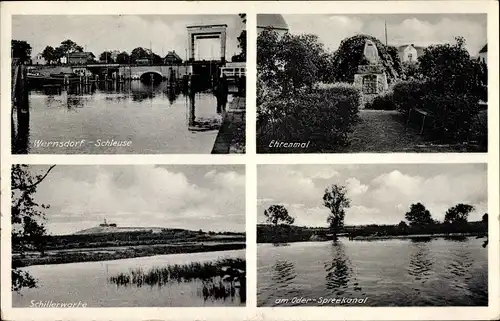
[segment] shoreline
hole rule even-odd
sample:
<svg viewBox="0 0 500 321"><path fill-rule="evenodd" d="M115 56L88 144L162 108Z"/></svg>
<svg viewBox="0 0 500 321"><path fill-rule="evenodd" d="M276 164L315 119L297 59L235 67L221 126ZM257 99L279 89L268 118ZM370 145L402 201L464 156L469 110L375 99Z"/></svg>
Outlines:
<svg viewBox="0 0 500 321"><path fill-rule="evenodd" d="M403 240L408 239L424 240L428 239L445 238L452 238L457 239L470 237L483 238L487 238L489 234L477 233L437 233L435 234L424 234L402 235L373 236L358 236L351 238L347 236L339 236L338 239L339 241L345 239L349 241L367 241L388 240L399 239ZM287 243L310 242L327 242L333 240L324 238L323 239L307 240L297 240L273 242L256 242L262 244L274 244Z"/></svg>
<svg viewBox="0 0 500 321"><path fill-rule="evenodd" d="M179 245L159 245L152 247L130 247L118 249L103 248L95 249L91 251L87 250L77 251L53 251L42 257L38 252L36 256L15 257L13 252L12 265L19 268L37 265L60 264L88 262L105 261L162 255L175 254L184 254L221 251L238 250L246 248L246 243L227 243L225 244L219 244L209 245L201 244Z"/></svg>

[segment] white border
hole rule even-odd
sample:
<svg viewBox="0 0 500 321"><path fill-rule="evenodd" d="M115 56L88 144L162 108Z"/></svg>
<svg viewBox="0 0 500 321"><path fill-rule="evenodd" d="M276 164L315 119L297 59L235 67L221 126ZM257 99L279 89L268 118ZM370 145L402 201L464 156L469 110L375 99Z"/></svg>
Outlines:
<svg viewBox="0 0 500 321"><path fill-rule="evenodd" d="M495 217L499 212L499 160L498 39L498 3L494 1L405 1L281 2L88 2L1 2L1 68L2 72L1 93L1 198L1 242L2 246L1 275L1 320L52 320L56 319L79 320L148 320L324 320L471 320L500 319L499 265L499 216ZM246 164L246 203L248 282L248 294L246 308L124 308L49 309L11 308L10 275L10 167L11 163L46 164L52 163L67 164ZM404 308L332 307L256 308L256 213L257 179L256 164L307 164L349 163L362 164L391 163L471 163L488 162L488 182L490 223L489 260L489 307ZM10 47L12 14L163 14L192 14L196 13L229 14L246 13L248 41L247 122L247 155L56 155L10 155ZM489 85L489 154L341 154L255 155L255 113L256 13L307 14L331 12L340 14L385 13L488 13Z"/></svg>

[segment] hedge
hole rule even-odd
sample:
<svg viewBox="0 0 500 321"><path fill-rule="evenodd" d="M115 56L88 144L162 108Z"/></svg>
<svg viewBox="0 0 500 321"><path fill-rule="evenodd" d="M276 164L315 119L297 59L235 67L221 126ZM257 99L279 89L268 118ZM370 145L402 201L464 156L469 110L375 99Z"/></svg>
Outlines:
<svg viewBox="0 0 500 321"><path fill-rule="evenodd" d="M400 81L393 86L393 99L396 109L406 115L413 109L418 108L427 111L432 118L432 130L439 140L461 143L470 139L475 130L473 126L479 112L479 104L477 96L467 92L450 91L443 84L417 80L410 80L408 81Z"/></svg>
<svg viewBox="0 0 500 321"><path fill-rule="evenodd" d="M379 95L374 97L375 98L371 101L366 103L364 108L366 109L377 110L396 110L396 106L394 102L394 94L392 90L391 90L384 92Z"/></svg>
<svg viewBox="0 0 500 321"><path fill-rule="evenodd" d="M424 108L423 99L426 91L427 85L424 81L416 80L409 80L407 81L400 81L394 84L392 88L393 95L392 96L395 109L407 115L411 109L416 108Z"/></svg>
<svg viewBox="0 0 500 321"><path fill-rule="evenodd" d="M349 134L358 120L358 116L361 99L361 90L352 84L336 83L334 84L320 84L313 88L308 88L298 92L292 97L275 97L272 102L267 102L266 107L267 117L259 123L259 131L257 135L258 145L258 152L317 152L326 149L347 144ZM308 150L268 147L272 140L286 142L310 142Z"/></svg>

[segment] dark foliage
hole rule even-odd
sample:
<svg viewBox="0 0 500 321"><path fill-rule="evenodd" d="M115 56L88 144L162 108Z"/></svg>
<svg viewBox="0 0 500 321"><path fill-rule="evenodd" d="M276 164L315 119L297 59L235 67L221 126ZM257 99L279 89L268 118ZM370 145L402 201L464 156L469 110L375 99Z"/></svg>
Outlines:
<svg viewBox="0 0 500 321"><path fill-rule="evenodd" d="M364 107L365 109L378 110L396 110L396 106L394 102L394 94L392 90L384 92L377 96L375 96L373 100L366 103Z"/></svg>
<svg viewBox="0 0 500 321"><path fill-rule="evenodd" d="M294 150L286 148L282 149L274 148L269 148L269 143L273 140L289 142L303 142L305 136L311 143L310 149L304 152L316 152L336 146L342 146L348 144L348 134L352 132L355 124L359 121L359 108L361 96L360 90L352 85L339 83L311 89L303 90L292 98L278 97L267 102L265 109L261 111L257 140L259 152L293 152Z"/></svg>
<svg viewBox="0 0 500 321"><path fill-rule="evenodd" d="M352 83L354 80L354 75L357 71L358 66L368 63L364 55L364 47L367 40L371 40L376 45L380 58L380 62L383 66L390 82L399 77L402 71L401 66L396 48L387 46L381 43L377 38L366 35L357 35L343 40L334 55L331 66L335 81Z"/></svg>

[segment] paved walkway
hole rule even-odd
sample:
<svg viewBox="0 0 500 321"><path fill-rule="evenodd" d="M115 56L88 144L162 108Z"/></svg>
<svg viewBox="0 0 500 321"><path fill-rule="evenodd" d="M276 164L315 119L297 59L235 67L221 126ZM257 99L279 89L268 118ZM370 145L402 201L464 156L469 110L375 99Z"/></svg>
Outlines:
<svg viewBox="0 0 500 321"><path fill-rule="evenodd" d="M228 105L228 109L224 116L224 119L216 139L212 150L212 154L243 153L245 153L246 107L246 101L245 97L235 97Z"/></svg>

